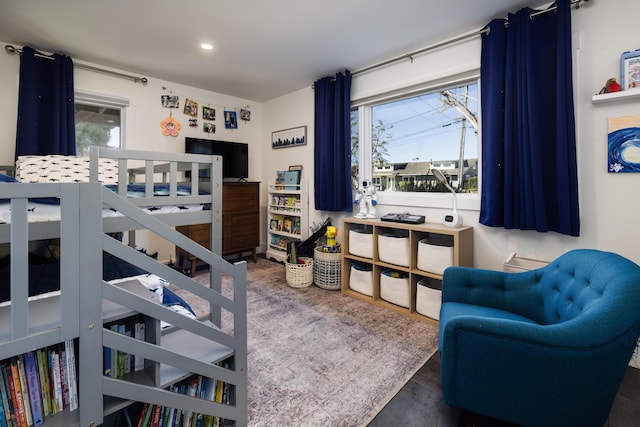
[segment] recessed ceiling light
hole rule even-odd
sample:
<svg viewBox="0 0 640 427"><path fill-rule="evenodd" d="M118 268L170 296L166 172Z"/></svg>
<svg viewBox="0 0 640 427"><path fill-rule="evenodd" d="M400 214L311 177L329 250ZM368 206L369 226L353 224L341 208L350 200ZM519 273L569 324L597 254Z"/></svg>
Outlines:
<svg viewBox="0 0 640 427"><path fill-rule="evenodd" d="M213 49L213 45L208 43L203 43L200 45L202 49L207 50L211 50Z"/></svg>

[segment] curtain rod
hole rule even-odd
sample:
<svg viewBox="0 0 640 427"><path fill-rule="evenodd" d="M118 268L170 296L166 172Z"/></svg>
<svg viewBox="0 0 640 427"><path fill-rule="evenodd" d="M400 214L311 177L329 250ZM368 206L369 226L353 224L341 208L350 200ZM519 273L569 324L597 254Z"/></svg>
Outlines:
<svg viewBox="0 0 640 427"><path fill-rule="evenodd" d="M427 52L433 50L471 38L476 37L488 32L488 29L483 29L464 34L457 37L433 44L405 54L391 58L387 60L353 71L352 76L360 74L403 60L408 59L413 63L413 57ZM530 15L531 18L557 10L557 6L553 6L543 10L532 12ZM580 7L581 2L587 2L591 0L571 0L570 4L576 6L576 9Z"/></svg>
<svg viewBox="0 0 640 427"><path fill-rule="evenodd" d="M122 73L81 63L74 62L74 66L91 71L98 72L115 76L131 80L135 82L139 82L145 85L148 83L148 79L145 77L140 77ZM5 51L9 54L15 54L22 55L22 49L15 47L11 45L5 45ZM37 53L34 56L45 59L54 60L53 57Z"/></svg>

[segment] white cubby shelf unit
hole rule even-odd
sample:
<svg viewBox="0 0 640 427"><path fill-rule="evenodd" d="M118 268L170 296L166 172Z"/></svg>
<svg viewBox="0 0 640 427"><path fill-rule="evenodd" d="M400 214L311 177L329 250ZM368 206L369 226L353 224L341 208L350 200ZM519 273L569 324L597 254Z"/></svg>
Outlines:
<svg viewBox="0 0 640 427"><path fill-rule="evenodd" d="M444 268L453 265L473 267L473 228L469 226L453 227L430 223L420 224L410 224L390 222L373 219L345 218L343 222L342 231L343 235L342 280L341 291L345 294L419 320L434 324L438 323L441 290Z"/></svg>

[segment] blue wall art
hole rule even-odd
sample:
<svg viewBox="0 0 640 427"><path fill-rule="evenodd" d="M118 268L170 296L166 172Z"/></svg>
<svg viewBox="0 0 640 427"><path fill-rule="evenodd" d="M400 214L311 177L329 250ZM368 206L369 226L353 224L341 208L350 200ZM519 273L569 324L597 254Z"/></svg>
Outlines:
<svg viewBox="0 0 640 427"><path fill-rule="evenodd" d="M610 118L608 124L608 172L613 173L640 172L640 115L628 116Z"/></svg>

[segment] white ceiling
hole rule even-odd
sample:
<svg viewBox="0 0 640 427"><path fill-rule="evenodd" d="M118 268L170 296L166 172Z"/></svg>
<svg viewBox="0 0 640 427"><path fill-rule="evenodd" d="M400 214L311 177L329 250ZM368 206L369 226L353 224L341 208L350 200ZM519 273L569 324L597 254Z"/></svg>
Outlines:
<svg viewBox="0 0 640 427"><path fill-rule="evenodd" d="M326 0L312 2L307 0L120 0L0 0L0 41L21 46L27 45L43 52L65 53L75 60L126 70L141 76L166 80L256 101L263 102L311 85L317 79L347 69L353 71L452 37L479 29L494 18L503 17L525 6L536 7L549 4L548 0ZM202 51L199 46L204 40L216 46L209 52Z"/></svg>

